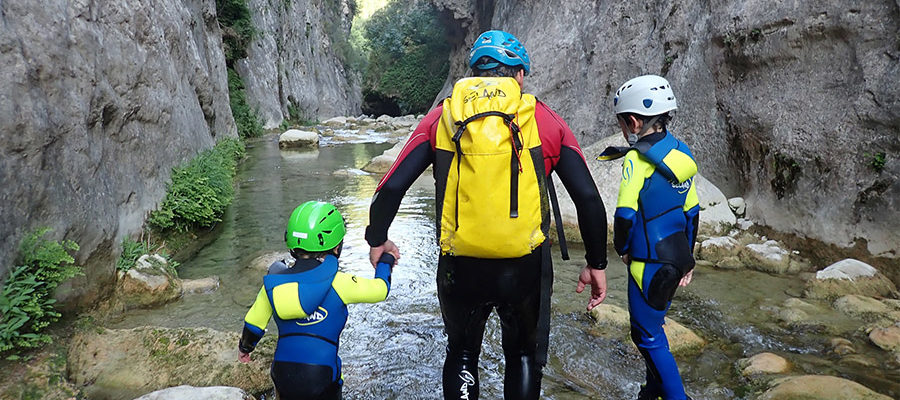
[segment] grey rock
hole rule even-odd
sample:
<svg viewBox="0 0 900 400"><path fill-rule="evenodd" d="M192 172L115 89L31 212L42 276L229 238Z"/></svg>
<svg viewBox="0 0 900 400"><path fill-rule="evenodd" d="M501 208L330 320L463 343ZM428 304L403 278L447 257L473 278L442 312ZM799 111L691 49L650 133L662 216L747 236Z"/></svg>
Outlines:
<svg viewBox="0 0 900 400"><path fill-rule="evenodd" d="M199 400L252 400L255 398L240 388L222 386L198 387L183 385L160 390L139 397L133 400L180 400L184 399Z"/></svg>
<svg viewBox="0 0 900 400"><path fill-rule="evenodd" d="M284 149L311 148L318 148L319 136L317 132L292 129L282 133L279 137L279 147Z"/></svg>
<svg viewBox="0 0 900 400"><path fill-rule="evenodd" d="M737 216L744 216L746 209L746 205L744 199L741 197L734 197L729 199L728 200L728 205Z"/></svg>
<svg viewBox="0 0 900 400"><path fill-rule="evenodd" d="M516 35L527 48L533 65L524 88L555 109L569 124L584 148L619 130L613 115L612 97L617 87L630 78L645 73L661 74L671 81L678 99L679 111L670 129L690 146L701 165L701 173L728 195L746 199L746 216L763 225L844 246L864 237L871 254L900 257L900 178L900 135L900 47L900 12L897 0L801 2L730 1L718 2L575 2L559 0L532 2L523 7L518 1L432 0L461 29L452 52L450 74L439 99L448 94L452 83L467 74L467 53L477 34L489 29L504 29ZM887 161L879 171L873 165L875 152L885 152Z"/></svg>
<svg viewBox="0 0 900 400"><path fill-rule="evenodd" d="M120 278L115 290L114 301L119 307L126 309L149 308L162 305L177 299L182 295L182 284L168 264L166 259L157 254L151 255L142 255L131 269L124 273L120 273Z"/></svg>
<svg viewBox="0 0 900 400"><path fill-rule="evenodd" d="M183 294L187 294L208 293L216 291L220 285L220 280L218 276L213 276L209 277L196 279L185 279L181 281L182 291Z"/></svg>
<svg viewBox="0 0 900 400"><path fill-rule="evenodd" d="M84 275L61 285L56 295L64 306L92 305L115 288L115 263L122 238L139 232L147 213L162 200L171 169L223 138L237 136L228 101L227 76L214 0L155 1L141 0L66 1L62 0L3 2L0 35L0 124L0 252L0 276L12 265L20 238L36 227L49 226L54 229L49 238L75 240L81 246L75 261L87 267Z"/></svg>
<svg viewBox="0 0 900 400"><path fill-rule="evenodd" d="M766 272L780 273L787 272L791 266L789 252L785 250L775 241L770 240L760 244L747 244L742 250L740 254L742 261L750 268Z"/></svg>
<svg viewBox="0 0 900 400"><path fill-rule="evenodd" d="M351 15L348 0L328 1L326 7L320 1L308 0L275 1L263 0L249 0L248 5L251 11L256 36L248 47L248 57L235 61L235 69L244 81L249 102L257 109L266 128L276 128L287 117L315 120L359 113L361 104L360 79L341 62L334 35L349 35ZM288 115L292 107L300 115Z"/></svg>

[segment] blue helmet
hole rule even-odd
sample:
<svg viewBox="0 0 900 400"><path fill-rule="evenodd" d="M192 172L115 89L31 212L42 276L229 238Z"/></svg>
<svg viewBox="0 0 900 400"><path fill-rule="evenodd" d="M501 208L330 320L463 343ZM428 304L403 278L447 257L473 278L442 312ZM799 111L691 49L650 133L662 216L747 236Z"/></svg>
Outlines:
<svg viewBox="0 0 900 400"><path fill-rule="evenodd" d="M487 69L491 69L496 68L500 63L509 66L522 66L526 75L530 72L530 59L526 50L516 37L506 32L498 30L491 30L481 34L475 42L470 52L470 59L469 64L470 68ZM476 61L483 56L489 57L497 61L496 63L488 63L475 66Z"/></svg>

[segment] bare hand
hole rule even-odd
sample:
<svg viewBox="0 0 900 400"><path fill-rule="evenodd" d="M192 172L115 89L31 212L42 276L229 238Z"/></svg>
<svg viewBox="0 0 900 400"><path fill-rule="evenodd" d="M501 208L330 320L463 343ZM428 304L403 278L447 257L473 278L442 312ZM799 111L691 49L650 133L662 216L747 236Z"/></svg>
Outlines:
<svg viewBox="0 0 900 400"><path fill-rule="evenodd" d="M692 278L693 270L691 270L680 279L679 285L680 287L684 287L688 285L692 280Z"/></svg>
<svg viewBox="0 0 900 400"><path fill-rule="evenodd" d="M396 260L399 260L400 254L398 247L390 240L386 240L382 245L375 247L370 247L370 261L373 267L377 266L378 261L383 253L388 253L394 256L396 266Z"/></svg>
<svg viewBox="0 0 900 400"><path fill-rule="evenodd" d="M631 259L630 255L629 254L625 254L620 257L625 265L630 265Z"/></svg>
<svg viewBox="0 0 900 400"><path fill-rule="evenodd" d="M249 363L251 360L250 353L245 353L239 350L238 360L242 363Z"/></svg>
<svg viewBox="0 0 900 400"><path fill-rule="evenodd" d="M605 298L607 294L607 286L605 270L599 270L585 266L581 272L579 277L579 281L576 288L576 293L580 293L584 290L585 286L591 286L591 297L587 306L587 310L590 311L602 302Z"/></svg>

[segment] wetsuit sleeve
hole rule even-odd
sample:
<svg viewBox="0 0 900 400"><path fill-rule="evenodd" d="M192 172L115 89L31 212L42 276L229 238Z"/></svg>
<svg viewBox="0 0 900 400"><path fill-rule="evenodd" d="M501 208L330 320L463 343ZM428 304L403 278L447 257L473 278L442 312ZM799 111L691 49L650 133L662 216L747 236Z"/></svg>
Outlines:
<svg viewBox="0 0 900 400"><path fill-rule="evenodd" d="M376 266L374 279L363 278L341 272L338 272L333 282L332 286L345 304L360 303L376 303L385 300L390 290L391 270L395 260L391 254L384 253Z"/></svg>
<svg viewBox="0 0 900 400"><path fill-rule="evenodd" d="M699 199L696 187L696 181L692 180L690 189L689 189L683 209L687 220L686 229L687 236L691 245L691 249L693 249L696 241L699 227L699 212L700 214Z"/></svg>
<svg viewBox="0 0 900 400"><path fill-rule="evenodd" d="M369 212L370 220L365 232L365 238L369 245L373 247L381 246L387 239L388 229L396 214L403 196L412 184L434 160L435 154L434 147L434 138L443 107L439 106L433 110L421 121L407 141L394 163L380 182L372 199Z"/></svg>
<svg viewBox="0 0 900 400"><path fill-rule="evenodd" d="M634 232L633 228L637 221L637 215L639 204L639 196L648 172L652 173L653 169L650 164L640 159L639 154L635 149L627 153L623 160L622 173L622 180L620 186L614 218L614 244L616 252L620 255L628 254L629 249L628 245Z"/></svg>
<svg viewBox="0 0 900 400"><path fill-rule="evenodd" d="M561 118L543 103L537 102L535 116L541 138L545 161L545 167L548 174L555 171L572 199L576 209L580 232L586 249L586 261L589 266L598 269L604 269L607 264L606 243L607 239L606 214L604 205L586 163L583 153L572 132Z"/></svg>
<svg viewBox="0 0 900 400"><path fill-rule="evenodd" d="M245 316L245 321L241 339L239 345L239 349L246 353L252 352L259 341L265 333L265 328L272 315L273 311L264 287L261 288L255 301Z"/></svg>

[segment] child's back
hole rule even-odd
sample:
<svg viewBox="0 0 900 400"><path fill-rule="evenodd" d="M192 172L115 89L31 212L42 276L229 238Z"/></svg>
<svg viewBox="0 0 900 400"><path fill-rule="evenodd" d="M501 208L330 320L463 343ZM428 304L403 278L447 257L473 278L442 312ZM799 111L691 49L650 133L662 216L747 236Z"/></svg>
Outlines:
<svg viewBox="0 0 900 400"><path fill-rule="evenodd" d="M310 201L297 208L292 215L286 233L286 242L296 260L291 268L283 262L276 262L270 267L256 300L246 315L244 331L239 347L242 361L249 360L249 354L263 335L270 318L274 316L279 336L271 374L280 399L339 399L341 394L341 362L338 352L340 336L348 317L347 303L372 303L384 300L389 292L391 268L395 260L393 255L385 254L377 265L374 279L361 278L337 270L344 230L343 220L332 205Z"/></svg>

